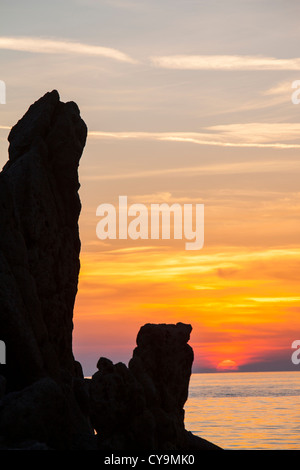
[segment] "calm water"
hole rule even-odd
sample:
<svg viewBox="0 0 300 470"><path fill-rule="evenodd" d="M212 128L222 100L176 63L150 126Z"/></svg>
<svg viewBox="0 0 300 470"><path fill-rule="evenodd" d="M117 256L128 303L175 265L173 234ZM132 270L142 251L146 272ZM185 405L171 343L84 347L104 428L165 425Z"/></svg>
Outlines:
<svg viewBox="0 0 300 470"><path fill-rule="evenodd" d="M185 407L185 421L186 429L226 449L243 449L286 450L291 449L300 450L300 372L290 372L227 373L205 374L193 374L191 378L188 400Z"/></svg>

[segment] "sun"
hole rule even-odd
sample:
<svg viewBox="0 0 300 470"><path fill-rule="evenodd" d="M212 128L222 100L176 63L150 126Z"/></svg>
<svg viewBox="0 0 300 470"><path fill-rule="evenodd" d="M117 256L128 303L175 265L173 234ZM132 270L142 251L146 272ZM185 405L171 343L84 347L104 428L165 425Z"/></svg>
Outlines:
<svg viewBox="0 0 300 470"><path fill-rule="evenodd" d="M220 371L237 371L239 367L235 361L229 359L225 359L227 360L224 360L217 365L217 370Z"/></svg>

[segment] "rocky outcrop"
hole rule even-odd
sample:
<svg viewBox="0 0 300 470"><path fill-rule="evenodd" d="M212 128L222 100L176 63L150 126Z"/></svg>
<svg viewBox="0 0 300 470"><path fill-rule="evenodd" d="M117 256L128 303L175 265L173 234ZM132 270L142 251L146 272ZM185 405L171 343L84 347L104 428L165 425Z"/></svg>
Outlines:
<svg viewBox="0 0 300 470"><path fill-rule="evenodd" d="M72 348L73 310L78 284L80 245L78 222L81 207L79 198L78 165L86 141L87 129L74 102L62 103L57 92L53 90L33 104L9 134L9 159L0 175L0 337L6 346L6 364L0 364L0 449L61 450L188 450L217 449L217 447L187 432L184 426L184 407L187 397L193 359L193 349L188 345L191 329L191 325L144 325L137 335L137 346L128 367L122 363L114 364L108 359L102 358L98 361L98 370L91 379L84 379L80 365L74 358Z"/></svg>
<svg viewBox="0 0 300 470"><path fill-rule="evenodd" d="M87 129L74 102L62 103L57 92L48 93L32 105L21 120L13 127L9 135L9 159L0 175L0 303L1 307L0 324L0 338L5 341L7 350L7 364L4 369L8 389L15 389L31 384L34 380L47 376L59 379L67 374L76 375L76 367L72 351L73 308L78 284L80 242L78 227L78 219L81 207L78 192L79 186L77 170L86 139Z"/></svg>
<svg viewBox="0 0 300 470"><path fill-rule="evenodd" d="M53 90L33 104L9 134L9 159L0 175L0 338L6 345L6 364L0 366L3 399L0 403L0 435L12 445L30 438L50 446L70 448L74 443L75 435L94 435L87 416L82 410L80 401L76 397L76 390L84 387L81 367L74 359L72 350L73 310L78 285L80 242L78 224L78 219L81 207L79 198L78 165L86 141L87 129L75 102L61 103L58 92Z"/></svg>
<svg viewBox="0 0 300 470"><path fill-rule="evenodd" d="M112 450L116 449L127 450L202 450L214 450L218 448L205 440L197 437L185 430L184 421L184 405L188 396L188 390L193 360L193 349L187 344L192 329L190 325L179 323L175 325L157 324L146 324L140 330L137 337L137 347L134 352L128 368L122 363L114 364L106 358L100 358L98 365L98 371L93 376L90 382L91 405L91 417L93 425L100 437L98 443L99 449Z"/></svg>

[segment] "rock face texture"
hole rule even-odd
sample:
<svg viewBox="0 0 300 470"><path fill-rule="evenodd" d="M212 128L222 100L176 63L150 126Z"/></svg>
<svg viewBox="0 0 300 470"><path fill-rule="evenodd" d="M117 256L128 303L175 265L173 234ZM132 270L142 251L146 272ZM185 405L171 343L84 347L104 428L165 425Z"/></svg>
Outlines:
<svg viewBox="0 0 300 470"><path fill-rule="evenodd" d="M67 373L74 375L76 366L72 352L72 329L73 308L78 284L80 242L78 227L78 218L81 207L78 192L79 186L77 170L86 139L87 128L80 116L76 103L61 103L57 91L47 94L32 105L24 116L12 129L9 135L9 159L0 175L0 303L1 307L0 324L1 340L5 340L7 351L7 363L5 370L8 388L13 389L31 384L33 380L46 376L56 378Z"/></svg>
<svg viewBox="0 0 300 470"><path fill-rule="evenodd" d="M114 365L109 359L101 358L97 363L98 370L91 379L84 379L80 365L74 358L72 348L73 310L78 284L80 244L78 222L81 206L78 194L78 166L86 141L87 129L74 102L61 103L57 90L46 94L31 106L23 117L12 129L9 135L9 159L0 175L0 337L6 346L6 364L0 364L0 449L116 450L216 450L216 446L187 432L184 426L184 407L187 397L193 359L193 349L188 345L191 329L191 325L144 325L137 336L137 346L128 367L121 363Z"/></svg>
<svg viewBox="0 0 300 470"><path fill-rule="evenodd" d="M6 392L0 405L0 435L9 442L20 442L29 439L38 440L50 446L69 448L75 434L92 433L87 416L81 411L75 388L83 387L78 383L83 380L81 367L74 359L72 349L73 309L78 283L80 243L78 225L78 219L81 207L79 196L78 165L86 140L87 128L75 103L62 103L57 92L53 90L33 104L22 118L11 130L9 137L9 159L0 175L0 339L6 343L6 364L0 366L2 387Z"/></svg>

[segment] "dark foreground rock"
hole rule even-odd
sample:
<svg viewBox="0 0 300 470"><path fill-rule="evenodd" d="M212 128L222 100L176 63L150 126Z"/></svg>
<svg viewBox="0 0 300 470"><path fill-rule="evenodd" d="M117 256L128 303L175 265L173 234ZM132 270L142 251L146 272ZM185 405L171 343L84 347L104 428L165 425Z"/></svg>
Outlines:
<svg viewBox="0 0 300 470"><path fill-rule="evenodd" d="M61 103L58 92L53 90L33 104L9 134L9 159L0 175L0 339L6 343L6 364L0 366L1 382L0 391L3 398L0 404L0 433L10 446L31 439L40 441L51 447L70 448L78 435L93 433L88 417L81 410L81 404L76 398L76 389L80 381L84 382L80 364L75 361L72 350L73 310L78 284L80 244L78 222L81 206L79 196L78 165L86 141L87 129L75 102Z"/></svg>
<svg viewBox="0 0 300 470"><path fill-rule="evenodd" d="M137 346L128 367L121 363L114 365L109 359L101 358L98 363L98 370L89 381L83 377L81 366L74 358L72 348L73 310L78 284L80 245L78 222L81 207L79 198L78 166L86 141L87 129L74 102L62 103L57 92L53 90L33 104L22 118L12 129L9 136L9 159L0 175L0 337L6 346L6 364L0 365L0 449L57 450L216 450L216 446L187 432L184 426L184 407L187 397L193 359L193 350L188 343L192 326L182 324L172 325L144 325L137 336Z"/></svg>
<svg viewBox="0 0 300 470"><path fill-rule="evenodd" d="M91 399L91 417L93 425L100 437L98 444L99 448L107 450L119 449L124 450L190 450L217 450L216 446L187 432L184 425L184 405L188 396L188 389L193 359L193 349L187 344L192 329L190 325L179 323L175 325L157 324L146 324L140 330L137 337L137 347L134 352L128 368L122 363L114 364L106 358L100 358L98 365L98 371L93 376L90 383Z"/></svg>
<svg viewBox="0 0 300 470"><path fill-rule="evenodd" d="M57 91L47 94L31 106L25 115L12 129L9 135L9 159L0 175L0 303L1 307L0 324L1 339L7 344L7 365L5 369L8 389L20 388L46 375L59 379L67 374L75 375L76 366L72 351L73 310L78 280L80 243L78 227L78 219L81 207L78 192L79 186L77 170L86 139L87 128L80 116L76 103L61 103Z"/></svg>

